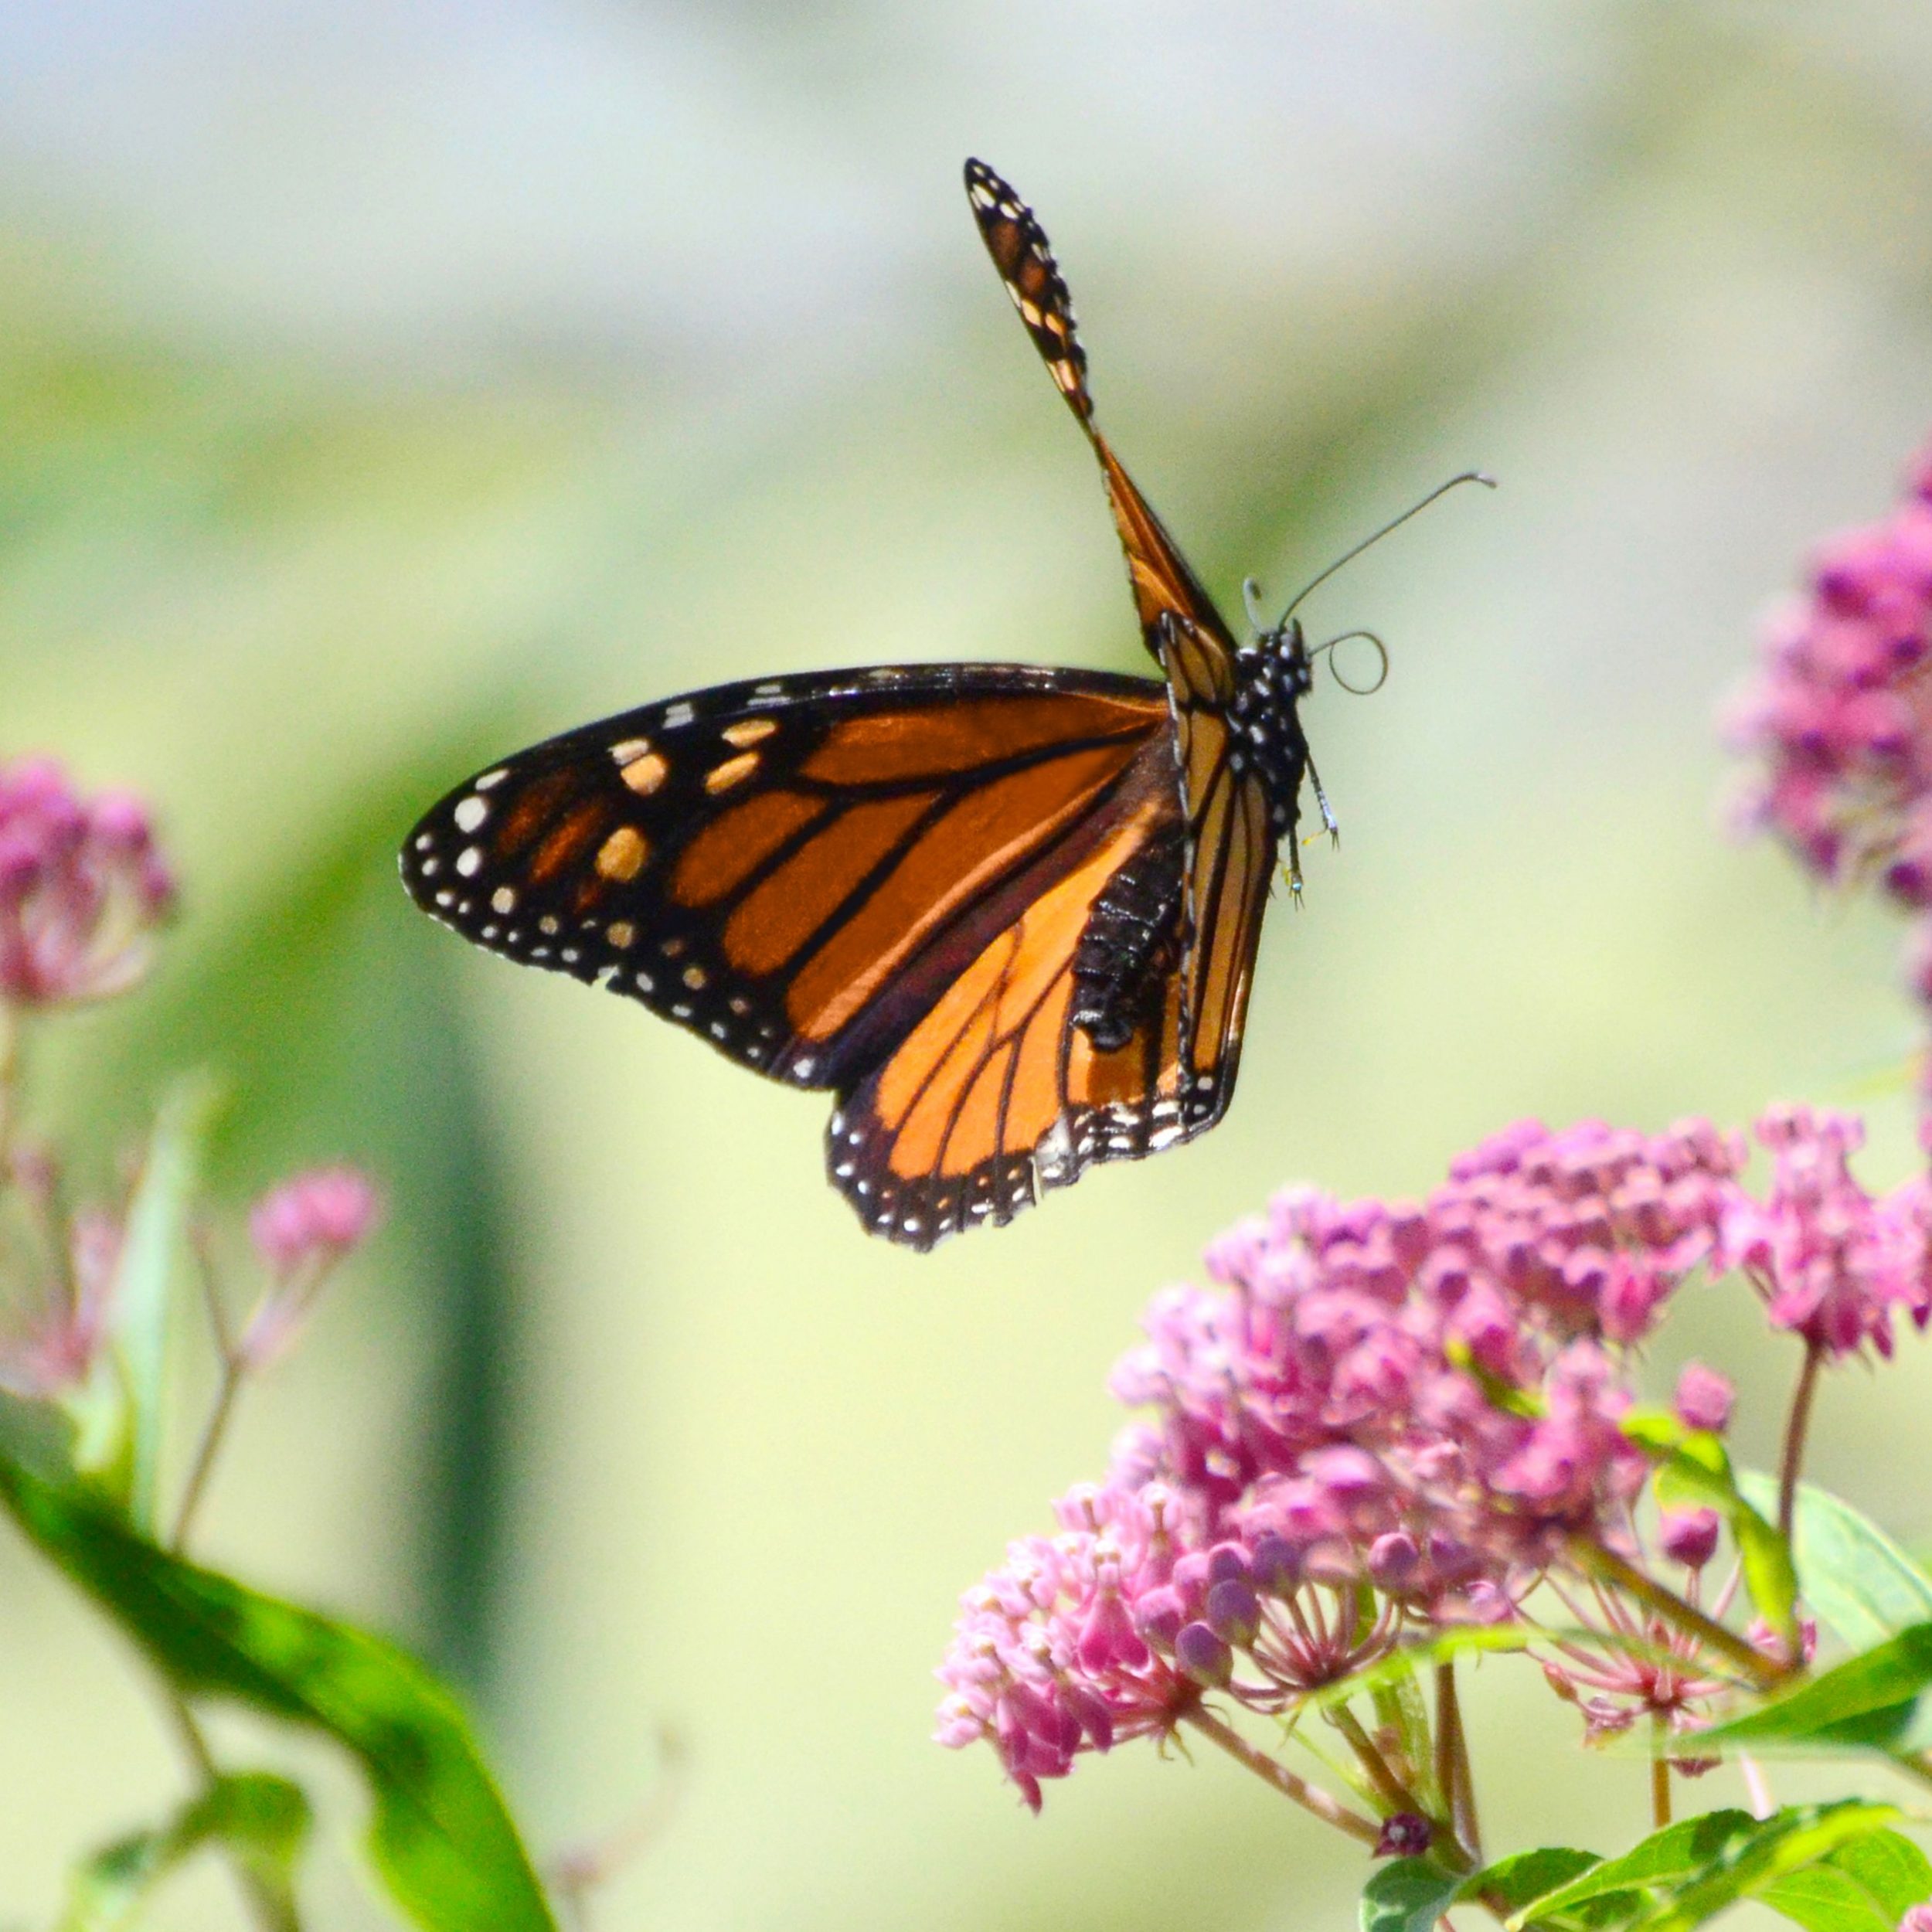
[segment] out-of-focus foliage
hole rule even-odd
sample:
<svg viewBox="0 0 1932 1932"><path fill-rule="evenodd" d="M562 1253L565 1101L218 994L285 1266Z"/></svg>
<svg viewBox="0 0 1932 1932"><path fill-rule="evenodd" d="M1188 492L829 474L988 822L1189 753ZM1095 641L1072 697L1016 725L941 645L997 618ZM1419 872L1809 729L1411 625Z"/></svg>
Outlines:
<svg viewBox="0 0 1932 1932"><path fill-rule="evenodd" d="M422 1641L488 1689L513 1787L556 1840L621 1818L651 1782L648 1739L670 1720L691 1739L689 1795L603 1906L614 1924L1301 1926L1345 1907L1359 1877L1219 1769L1111 1764L1041 1828L925 1733L951 1603L1112 1426L1100 1379L1149 1290L1285 1179L1393 1193L1512 1114L1747 1117L1775 1093L1833 1099L1890 1077L1911 1035L1883 919L1808 903L1773 854L1726 846L1712 711L1815 533L1874 513L1931 416L1932 36L1913 9L1465 4L1396 15L1330 4L1188 12L370 9L12 9L0 39L0 750L46 747L158 801L189 886L189 914L141 1011L102 1015L34 1073L50 1112L140 1126L166 1080L206 1065L229 1087L209 1172L238 1194L300 1151L376 1168L393 1206L381 1257L243 1427L208 1519L211 1549ZM1217 592L1250 570L1282 594L1392 509L1471 460L1502 476L1496 498L1444 508L1324 588L1314 621L1387 635L1395 675L1371 702L1319 691L1308 723L1346 842L1311 859L1308 912L1269 933L1236 1109L1198 1147L1090 1180L1013 1229L917 1260L869 1246L819 1179L816 1105L763 1087L619 1005L470 957L410 911L389 875L392 846L421 804L496 750L685 685L832 662L1002 656L1139 668L1099 492L978 252L956 182L966 152L997 163L1041 209L1075 290L1108 431ZM1 1913L52 1917L66 1861L111 1811L153 1818L179 1796L165 1744L19 1560L0 1556ZM1820 1417L1819 1478L1868 1465L1873 1510L1911 1543L1927 1529L1910 1456L1927 1377L1912 1344L1861 1403ZM1489 1815L1597 1842L1640 1828L1643 1796L1627 1764L1551 1775L1509 1740ZM325 1843L315 1855L331 1926L370 1923ZM185 1879L158 1923L213 1926L229 1903ZM1880 1097L1875 1167L1910 1158L1903 1102ZM1683 1345L1743 1335L1750 1314L1713 1302ZM1747 1456L1775 1428L1770 1401L1739 1423Z"/></svg>

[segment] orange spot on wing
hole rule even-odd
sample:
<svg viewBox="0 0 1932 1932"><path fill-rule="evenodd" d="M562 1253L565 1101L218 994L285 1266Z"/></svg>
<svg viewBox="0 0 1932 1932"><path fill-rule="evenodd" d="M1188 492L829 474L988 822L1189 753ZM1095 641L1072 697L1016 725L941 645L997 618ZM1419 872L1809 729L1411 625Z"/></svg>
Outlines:
<svg viewBox="0 0 1932 1932"><path fill-rule="evenodd" d="M543 885L574 864L603 831L609 819L610 809L605 801L594 798L572 811L547 832L528 864L527 876L532 884Z"/></svg>
<svg viewBox="0 0 1932 1932"><path fill-rule="evenodd" d="M532 780L511 803L497 830L495 842L499 856L512 855L539 835L549 822L556 808L575 792L577 781L569 771L556 771Z"/></svg>

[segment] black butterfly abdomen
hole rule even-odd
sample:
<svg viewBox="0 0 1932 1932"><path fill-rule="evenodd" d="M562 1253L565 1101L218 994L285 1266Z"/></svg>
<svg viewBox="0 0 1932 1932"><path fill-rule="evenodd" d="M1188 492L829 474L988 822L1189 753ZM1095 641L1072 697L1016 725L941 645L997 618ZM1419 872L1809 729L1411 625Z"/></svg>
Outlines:
<svg viewBox="0 0 1932 1932"><path fill-rule="evenodd" d="M1074 954L1072 1023L1086 1032L1097 1051L1117 1051L1134 1036L1181 934L1185 840L1179 822L1165 827L1115 873L1095 901Z"/></svg>

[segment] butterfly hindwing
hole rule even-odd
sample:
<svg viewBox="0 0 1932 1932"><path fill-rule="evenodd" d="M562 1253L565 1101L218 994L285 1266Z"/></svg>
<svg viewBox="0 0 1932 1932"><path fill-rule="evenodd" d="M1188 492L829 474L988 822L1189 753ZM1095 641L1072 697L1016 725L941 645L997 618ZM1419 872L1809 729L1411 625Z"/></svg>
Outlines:
<svg viewBox="0 0 1932 1932"><path fill-rule="evenodd" d="M404 847L404 881L424 909L485 947L635 998L747 1065L801 1086L834 1087L901 1036L1008 915L1005 903L1056 876L1104 835L1114 799L1166 756L1166 699L1152 681L1010 665L946 665L850 672L727 685L627 713L536 746L456 788L424 818Z"/></svg>
<svg viewBox="0 0 1932 1932"><path fill-rule="evenodd" d="M1082 944L1109 885L1178 826L1178 800L1165 773L1150 760L1138 800L1119 815L1107 838L991 938L888 1059L842 1097L828 1134L830 1174L872 1230L920 1248L974 1224L1002 1224L1047 1189L1070 1184L1094 1162L1141 1156L1185 1136L1183 1106L1187 1047L1183 981L1178 952L1153 961L1125 1037L1104 1052L1073 1019Z"/></svg>

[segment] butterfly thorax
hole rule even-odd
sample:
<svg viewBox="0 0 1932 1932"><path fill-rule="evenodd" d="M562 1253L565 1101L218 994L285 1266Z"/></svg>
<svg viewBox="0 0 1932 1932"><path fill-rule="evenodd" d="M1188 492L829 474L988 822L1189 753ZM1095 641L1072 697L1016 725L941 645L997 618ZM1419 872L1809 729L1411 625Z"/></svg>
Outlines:
<svg viewBox="0 0 1932 1932"><path fill-rule="evenodd" d="M1267 796L1270 827L1278 839L1291 837L1298 818L1300 792L1308 767L1309 753L1296 707L1311 688L1311 671L1304 634L1298 620L1292 620L1237 650L1233 660L1234 695L1226 712L1233 739L1230 760L1236 774L1252 770Z"/></svg>

